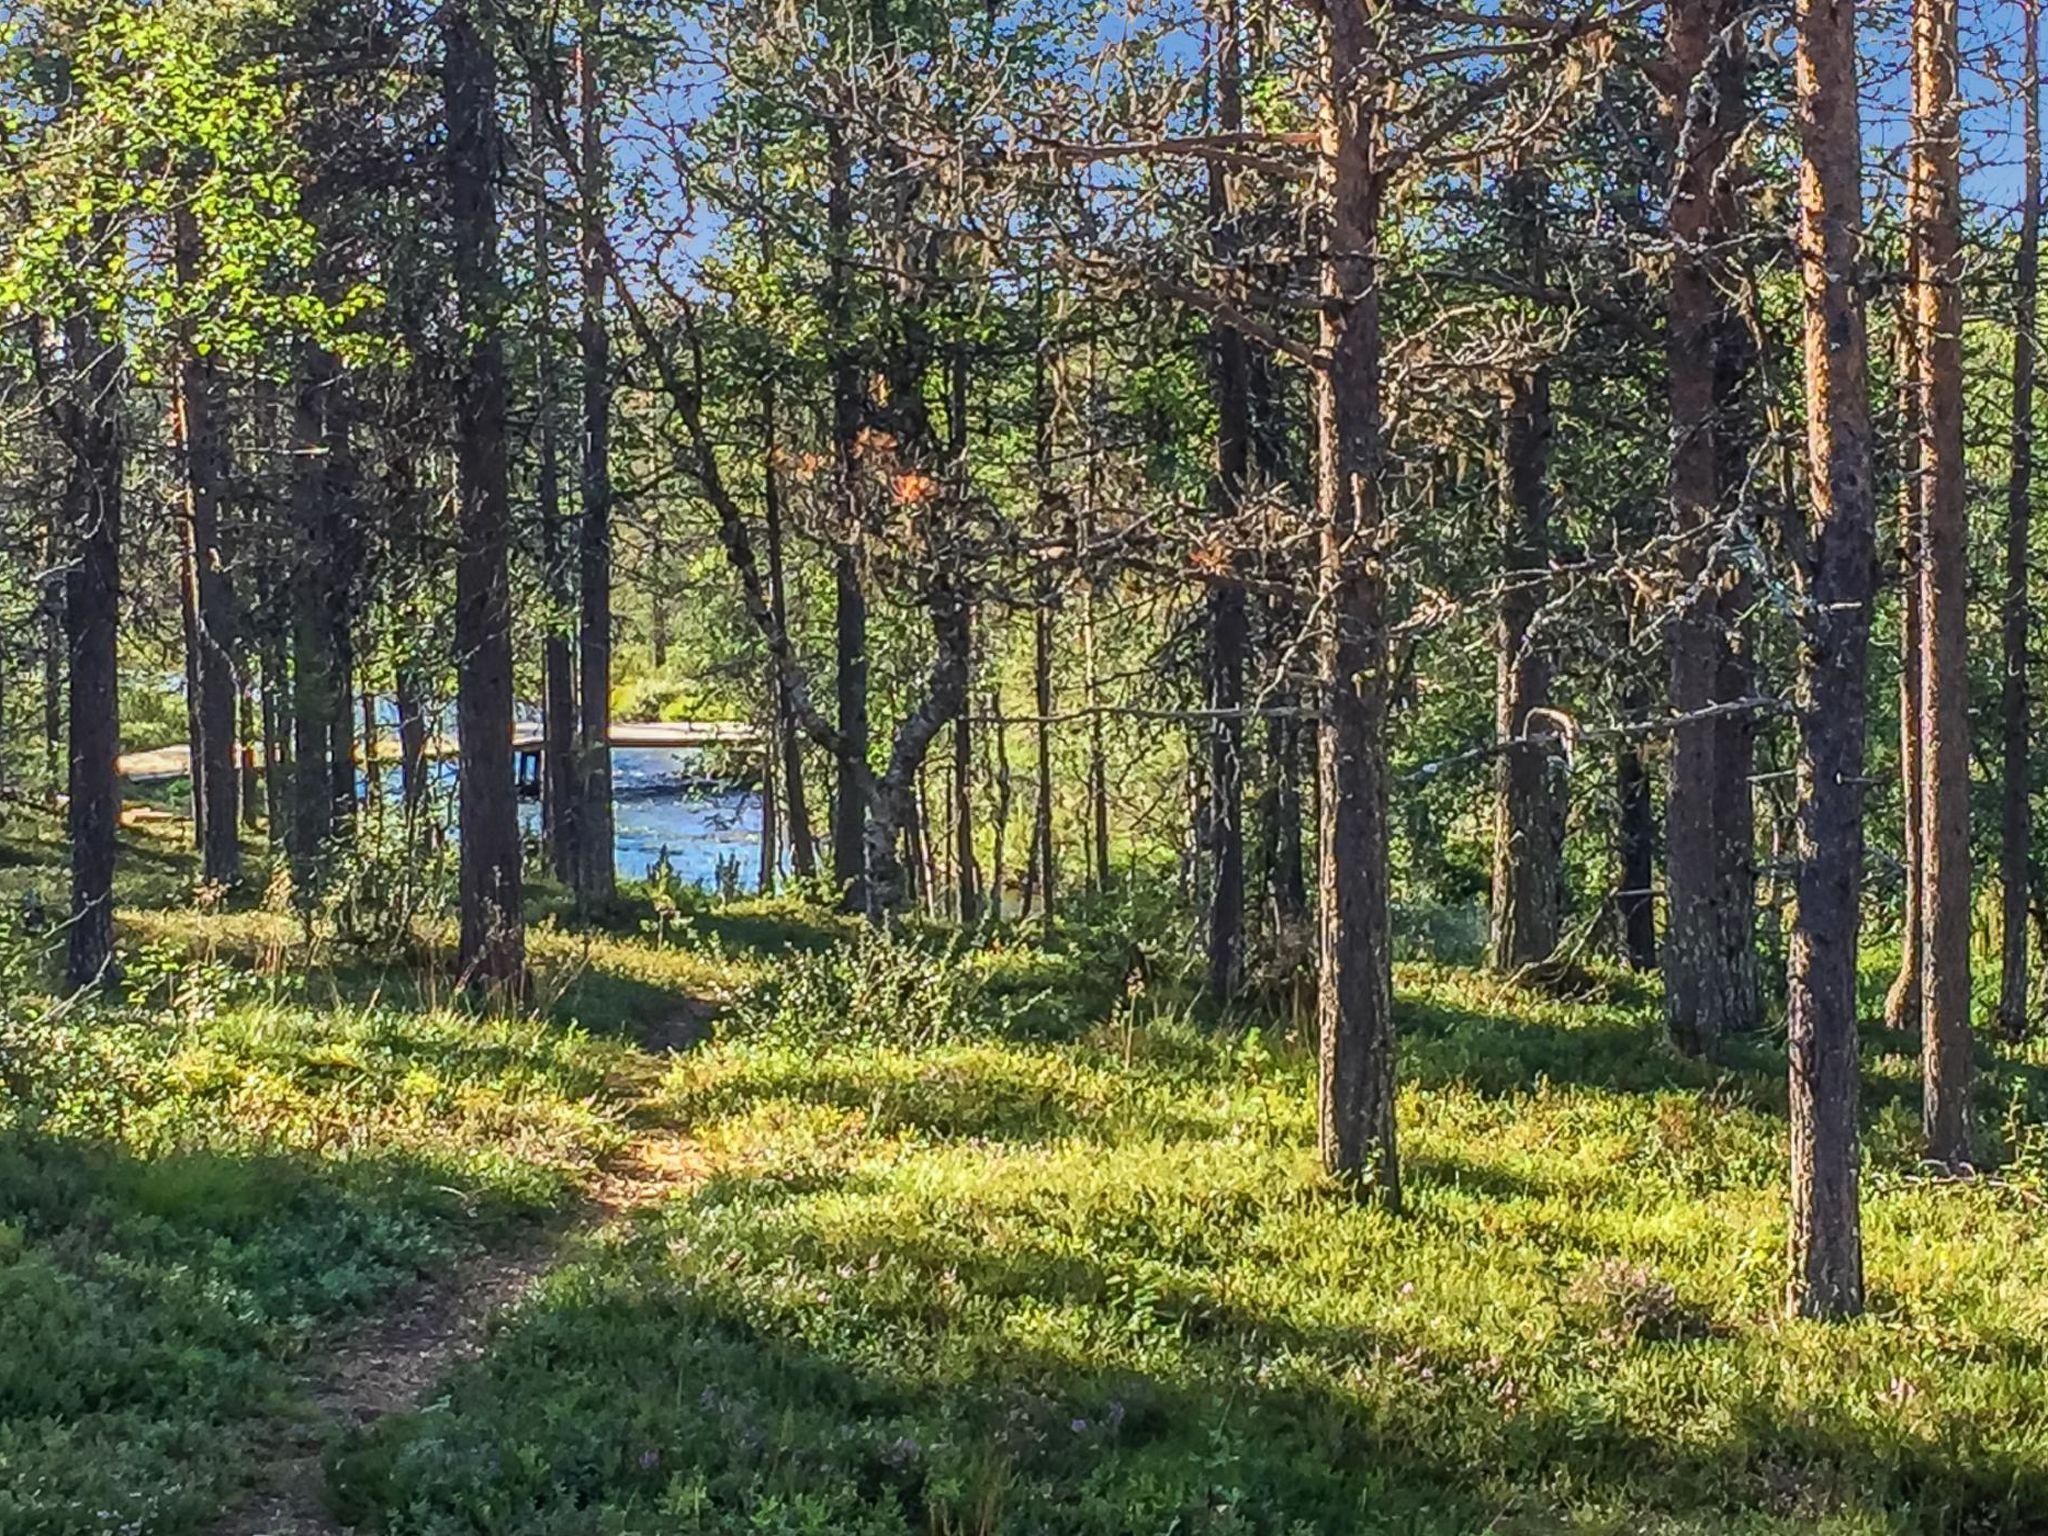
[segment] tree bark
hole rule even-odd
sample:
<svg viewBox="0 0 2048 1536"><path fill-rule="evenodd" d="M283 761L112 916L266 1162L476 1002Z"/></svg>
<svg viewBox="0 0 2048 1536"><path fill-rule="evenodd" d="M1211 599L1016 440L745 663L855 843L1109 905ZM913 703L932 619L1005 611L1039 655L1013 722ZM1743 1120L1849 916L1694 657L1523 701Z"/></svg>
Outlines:
<svg viewBox="0 0 2048 1536"><path fill-rule="evenodd" d="M786 835L793 873L803 880L815 876L817 857L808 804L800 725L779 667L771 667L772 700L777 719L777 740L781 756L781 787L786 807ZM786 634L788 624L777 400L773 381L764 384L762 405L765 532L771 612L776 629Z"/></svg>
<svg viewBox="0 0 2048 1536"><path fill-rule="evenodd" d="M1870 614L1875 586L1875 507L1871 473L1865 316L1856 278L1862 227L1854 5L1848 0L1797 0L1797 119L1801 156L1799 252L1803 285L1811 498L1810 553L1802 604L1799 718L1799 866L1789 982L1792 1310L1810 1318L1860 1314L1864 1302L1858 1190L1856 968L1863 852L1864 746Z"/></svg>
<svg viewBox="0 0 2048 1536"><path fill-rule="evenodd" d="M1396 1069L1387 874L1388 822L1385 732L1390 658L1381 557L1381 350L1378 259L1383 182L1380 170L1379 7L1360 3L1325 7L1324 166L1329 208L1320 264L1322 365L1316 383L1321 719L1320 738L1319 1147L1326 1172L1387 1207L1398 1208L1401 1194L1394 1113Z"/></svg>
<svg viewBox="0 0 2048 1536"><path fill-rule="evenodd" d="M978 923L981 913L980 873L976 853L974 805L973 740L969 712L964 706L953 723L950 787L956 917L963 929ZM966 343L955 345L949 360L948 395L948 456L955 481L965 486L968 479L969 422L968 417L970 357ZM970 689L973 669L972 640L972 615L970 611L967 665Z"/></svg>
<svg viewBox="0 0 2048 1536"><path fill-rule="evenodd" d="M608 156L598 74L598 50L603 21L602 0L592 0L578 43L580 270L582 289L579 340L582 398L581 514L578 532L580 595L578 639L577 840L576 902L586 914L607 907L617 896L611 746L613 499L611 460L612 379L610 338L605 307L611 255L605 225L609 189Z"/></svg>
<svg viewBox="0 0 2048 1536"><path fill-rule="evenodd" d="M538 464L536 478L542 576L547 598L543 643L542 827L555 876L573 890L579 870L577 740L579 725L573 649L567 627L574 602L563 521L561 471L557 413L556 322L553 231L549 200L548 152L543 125L547 108L545 86L537 79L531 93L529 153L532 178L532 234L536 310L535 367Z"/></svg>
<svg viewBox="0 0 2048 1536"><path fill-rule="evenodd" d="M835 691L839 748L833 811L833 870L847 910L866 909L867 804L864 787L869 771L867 607L858 558L859 531L862 524L857 456L862 413L862 392L854 351L850 262L853 235L852 166L843 138L835 131L829 136L830 177L827 214L830 262L826 306L832 337L833 443L842 528L835 564Z"/></svg>
<svg viewBox="0 0 2048 1536"><path fill-rule="evenodd" d="M1549 552L1547 465L1551 418L1548 371L1539 369L1510 378L1502 403L1502 588L1497 625L1497 733L1509 745L1498 762L1490 963L1504 973L1550 958L1559 941L1562 916L1564 808L1553 732L1548 725L1551 666L1536 626L1544 601Z"/></svg>
<svg viewBox="0 0 2048 1536"><path fill-rule="evenodd" d="M68 361L78 371L64 412L66 445L70 456L64 487L64 521L70 545L64 582L64 630L68 654L68 813L72 882L66 970L72 987L89 987L105 977L113 967L113 903L120 802L117 762L119 746L117 641L120 543L126 466L120 419L127 360L118 341L102 337L82 315L66 324Z"/></svg>
<svg viewBox="0 0 2048 1536"><path fill-rule="evenodd" d="M332 754L334 718L345 708L333 644L335 597L333 591L339 473L331 458L332 438L326 420L335 383L332 359L310 343L301 348L292 404L294 564L291 580L292 759L289 842L295 898L303 905L311 901L321 881L336 830Z"/></svg>
<svg viewBox="0 0 2048 1536"><path fill-rule="evenodd" d="M2028 917L2030 902L2030 813L2028 661L2033 424L2038 316L2041 151L2040 121L2039 0L2023 0L2023 190L2015 286L2013 406L2002 624L2002 814L2000 874L2002 904L2001 981L1998 1014L2001 1032L2012 1041L2024 1037L2028 1023Z"/></svg>
<svg viewBox="0 0 2048 1536"><path fill-rule="evenodd" d="M1705 714L1741 679L1732 574L1724 550L1737 487L1726 480L1729 390L1725 354L1739 325L1720 289L1739 215L1729 171L1744 119L1744 7L1736 0L1680 0L1667 8L1666 61L1674 89L1668 103L1668 136L1674 163L1669 229L1673 251L1668 303L1667 368L1673 439L1668 486L1680 589L1669 633L1670 705L1681 724L1673 731L1666 839L1667 924L1661 951L1668 1028L1675 1045L1689 1054L1715 1056L1726 1037L1753 1027L1756 1011L1749 864L1753 856L1746 721Z"/></svg>
<svg viewBox="0 0 2048 1536"><path fill-rule="evenodd" d="M1236 991L1243 964L1245 863L1243 768L1245 733L1241 716L1248 628L1244 588L1220 583L1210 593L1209 703L1215 714L1211 727L1208 823L1211 857L1208 924L1207 991L1213 1004L1226 1004ZM1245 338L1233 325L1218 321L1211 331L1213 386L1217 415L1216 463L1210 487L1210 516L1228 542L1249 488L1251 445L1249 356ZM1218 7L1215 79L1218 131L1227 136L1242 131L1241 22L1237 0L1222 0ZM1207 174L1213 264L1227 285L1236 288L1239 234L1228 167L1212 161Z"/></svg>
<svg viewBox="0 0 2048 1536"><path fill-rule="evenodd" d="M495 187L500 173L495 64L470 5L457 0L442 12L448 191L462 355L457 373L456 432L457 532L456 610L461 915L460 967L466 985L490 1001L522 995L525 979L520 847L512 757L513 685L508 551L511 527L506 449L506 390Z"/></svg>
<svg viewBox="0 0 2048 1536"><path fill-rule="evenodd" d="M1013 779L1007 752L1007 723L1003 715L1000 688L991 688L988 698L988 712L991 718L996 799L992 825L992 857L988 899L988 914L998 923L1005 917L1007 903L1007 855L1008 833L1013 796Z"/></svg>
<svg viewBox="0 0 2048 1536"><path fill-rule="evenodd" d="M239 768L236 759L237 680L234 653L238 628L220 528L228 478L223 385L218 369L199 352L188 322L180 338L175 407L185 506L186 581L192 618L190 639L195 733L190 747L203 881L229 887L239 880ZM203 253L197 220L181 205L173 214L174 267L182 284L195 283Z"/></svg>
<svg viewBox="0 0 2048 1536"><path fill-rule="evenodd" d="M1969 781L1967 529L1962 400L1960 197L1960 127L1957 98L1958 20L1956 0L1916 0L1913 11L1915 180L1912 225L1918 253L1915 314L1920 338L1920 414L1925 546L1922 567L1922 733L1925 779L1922 818L1926 882L1922 906L1923 1119L1929 1157L1953 1167L1972 1158L1972 1043L1970 973L1971 876L1969 838Z"/></svg>
<svg viewBox="0 0 2048 1536"><path fill-rule="evenodd" d="M1924 845L1921 826L1925 783L1922 739L1922 651L1924 636L1922 605L1923 524L1919 390L1919 335L1913 310L1918 284L1914 242L1909 241L1907 288L1902 291L1897 317L1897 354L1900 462L1899 505L1901 620L1899 702L1903 888L1900 967L1885 1001L1886 1027L1917 1038L1921 1025L1921 959L1923 935ZM1917 162L1909 160L1909 179L1918 175Z"/></svg>
<svg viewBox="0 0 2048 1536"><path fill-rule="evenodd" d="M1549 370L1540 366L1510 374L1502 393L1500 434L1501 591L1497 621L1497 735L1509 745L1498 760L1490 957L1494 969L1508 973L1549 958L1559 943L1564 891L1563 850L1565 819L1562 776L1549 720L1551 661L1537 626L1547 597L1549 563L1549 455L1553 424ZM1503 214L1518 226L1508 237L1520 250L1533 281L1543 282L1543 178L1520 169L1511 176L1503 198Z"/></svg>

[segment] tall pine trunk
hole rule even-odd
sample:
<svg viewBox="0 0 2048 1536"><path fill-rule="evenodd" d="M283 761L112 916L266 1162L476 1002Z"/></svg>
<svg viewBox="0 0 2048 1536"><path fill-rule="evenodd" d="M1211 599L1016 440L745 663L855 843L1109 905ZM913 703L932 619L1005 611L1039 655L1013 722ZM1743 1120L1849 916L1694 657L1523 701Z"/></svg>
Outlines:
<svg viewBox="0 0 2048 1536"><path fill-rule="evenodd" d="M69 462L65 476L63 511L68 544L64 589L64 628L68 657L68 813L72 882L66 972L73 987L90 986L108 973L113 963L113 889L120 807L117 642L120 543L126 466L120 419L127 363L119 342L99 335L88 320L79 316L66 325L67 360L75 371L73 396L64 413Z"/></svg>
<svg viewBox="0 0 2048 1536"><path fill-rule="evenodd" d="M238 629L220 528L228 478L223 384L217 368L199 349L188 325L180 339L175 406L185 508L186 583L192 619L190 635L194 730L191 757L203 880L222 886L235 884L240 874L239 820L240 776L236 756L238 686L233 652ZM173 215L174 264L181 283L195 282L203 253L198 223L189 209L181 206Z"/></svg>
<svg viewBox="0 0 2048 1536"><path fill-rule="evenodd" d="M1971 876L1969 839L1968 566L1962 387L1960 197L1960 126L1957 97L1958 17L1956 0L1916 0L1913 13L1915 191L1911 223L1917 250L1916 318L1920 341L1920 413L1923 498L1921 705L1924 781L1922 824L1924 867L1922 965L1923 1121L1929 1157L1948 1165L1966 1164L1972 1156L1972 1045L1970 975Z"/></svg>
<svg viewBox="0 0 2048 1536"><path fill-rule="evenodd" d="M573 603L563 518L560 452L557 415L553 229L549 203L548 155L542 126L548 107L544 87L537 80L531 98L532 237L537 318L536 335L537 495L543 581L547 599L543 643L543 737L541 750L543 830L556 877L574 890L579 868L577 766L575 749L578 726L573 649L567 627Z"/></svg>
<svg viewBox="0 0 2048 1536"><path fill-rule="evenodd" d="M1809 567L1804 573L1799 711L1799 863L1789 982L1792 1309L1804 1316L1838 1317L1858 1314L1864 1305L1859 1197L1856 969L1863 853L1864 772L1868 641L1876 571L1874 491L1871 470L1865 314L1857 283L1862 224L1854 6L1846 0L1797 0L1797 120L1802 161L1799 252L1803 282L1810 480Z"/></svg>
<svg viewBox="0 0 2048 1536"><path fill-rule="evenodd" d="M832 837L833 873L847 911L866 910L869 723L868 706L867 607L858 554L862 518L857 456L862 420L862 391L852 337L851 244L853 238L852 165L842 137L835 131L830 135L828 205L829 269L826 308L831 330L834 461L841 527L835 562L835 698L841 748L836 772Z"/></svg>
<svg viewBox="0 0 2048 1536"><path fill-rule="evenodd" d="M525 987L521 855L512 756L514 713L509 566L511 523L507 462L506 390L495 187L501 170L495 63L470 5L456 0L442 14L448 196L462 352L457 374L456 431L457 523L456 615L461 917L460 965L466 985L490 1000L517 997Z"/></svg>
<svg viewBox="0 0 2048 1536"><path fill-rule="evenodd" d="M1502 590L1497 621L1497 733L1508 744L1498 763L1490 957L1493 967L1506 973L1548 959L1558 946L1562 916L1564 810L1560 769L1546 715L1550 702L1550 664L1536 627L1546 594L1549 530L1547 477L1551 414L1548 372L1540 368L1510 377L1502 403L1501 438Z"/></svg>
<svg viewBox="0 0 2048 1536"><path fill-rule="evenodd" d="M1248 643L1246 597L1243 587L1221 583L1209 594L1209 700L1211 708L1208 826L1212 854L1208 922L1207 989L1212 1002L1225 1003L1236 990L1243 961L1245 892L1244 771L1245 736L1243 718L1245 655ZM1210 488L1210 516L1229 540L1250 486L1251 390L1247 341L1232 324L1218 322L1211 332L1213 385L1218 421L1215 468ZM1242 131L1241 26L1237 0L1223 0L1218 9L1215 83L1219 132L1227 136ZM1212 162L1208 172L1210 234L1214 266L1234 291L1239 233L1228 167Z"/></svg>
<svg viewBox="0 0 2048 1536"><path fill-rule="evenodd" d="M1668 1029L1675 1043L1688 1054L1715 1055L1726 1037L1753 1027L1756 1010L1749 866L1753 838L1746 723L1708 712L1739 697L1742 678L1732 575L1724 547L1738 487L1727 478L1730 388L1724 355L1739 327L1720 288L1738 221L1729 165L1744 122L1743 6L1737 0L1677 0L1666 9L1666 59L1672 85L1667 133L1674 162L1669 232L1673 255L1668 298L1667 371L1673 438L1668 487L1680 590L1669 632L1670 702L1674 717L1666 847L1667 920L1661 952Z"/></svg>
<svg viewBox="0 0 2048 1536"><path fill-rule="evenodd" d="M610 254L605 227L609 177L598 69L598 48L603 19L602 0L593 0L581 29L578 45L580 270L582 289L579 334L582 399L581 510L578 534L580 601L578 636L579 731L576 744L577 902L586 913L609 905L617 894L611 746L613 499L611 460L612 385L610 339L605 310Z"/></svg>
<svg viewBox="0 0 2048 1536"><path fill-rule="evenodd" d="M1381 346L1378 263L1382 198L1378 18L1364 5L1336 4L1323 11L1327 215L1320 266L1322 366L1316 379L1317 521L1319 526L1320 688L1319 1146L1325 1171L1385 1206L1397 1209L1401 1196L1395 1125L1396 1039L1392 1012L1388 800L1385 734L1390 655L1385 613L1385 576L1375 544L1381 532Z"/></svg>
<svg viewBox="0 0 2048 1536"><path fill-rule="evenodd" d="M1558 946L1562 917L1565 808L1549 715L1551 667L1546 644L1537 627L1549 592L1549 455L1553 427L1549 370L1542 365L1510 374L1502 391L1499 453L1501 548L1501 590L1497 618L1496 731L1507 746L1497 766L1490 958L1495 969L1508 973L1549 958ZM1532 282L1544 282L1543 237L1545 182L1538 172L1518 170L1510 176L1503 198L1503 214L1515 224L1508 241L1520 251Z"/></svg>
<svg viewBox="0 0 2048 1536"><path fill-rule="evenodd" d="M292 403L293 469L292 504L294 548L291 578L292 767L288 840L295 893L301 904L310 902L322 878L335 832L332 759L333 721L347 707L333 649L333 573L339 475L332 459L327 417L335 384L332 359L309 343L301 349Z"/></svg>
<svg viewBox="0 0 2048 1536"><path fill-rule="evenodd" d="M2041 153L2040 130L2039 0L2023 0L2023 185L2015 300L2012 427L2002 624L2003 671L2001 701L2003 742L2000 877L2002 901L2001 982L1998 1013L2001 1030L2009 1040L2022 1037L2028 1023L2028 945L2030 812L2028 662L2033 425L2038 312Z"/></svg>
<svg viewBox="0 0 2048 1536"><path fill-rule="evenodd" d="M817 856L807 797L801 728L780 667L771 668L771 686L780 761L781 788L786 809L786 840L790 850L792 872L803 880L816 874ZM763 460L765 525L770 607L776 632L788 635L783 517L776 394L772 380L763 386Z"/></svg>
<svg viewBox="0 0 2048 1536"><path fill-rule="evenodd" d="M1913 314L1918 266L1909 241L1908 286L1902 291L1897 317L1897 351L1900 463L1898 498L1901 614L1899 706L1903 892L1899 969L1886 998L1886 1027L1916 1037L1921 1027L1921 969L1924 880L1922 822L1925 780L1922 738L1922 581L1923 531L1918 328Z"/></svg>

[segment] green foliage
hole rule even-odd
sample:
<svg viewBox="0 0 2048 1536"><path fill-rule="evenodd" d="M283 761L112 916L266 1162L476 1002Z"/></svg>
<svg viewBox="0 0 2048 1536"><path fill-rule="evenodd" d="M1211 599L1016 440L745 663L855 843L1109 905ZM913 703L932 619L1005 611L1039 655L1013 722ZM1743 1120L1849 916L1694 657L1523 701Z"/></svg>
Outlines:
<svg viewBox="0 0 2048 1536"><path fill-rule="evenodd" d="M1402 1219L1347 1204L1315 1186L1308 1062L1296 1040L1195 1032L1168 1008L1069 1044L977 1029L905 1042L880 1005L949 995L941 958L871 938L741 1010L717 1044L676 1062L665 1097L714 1159L706 1181L558 1274L433 1412L380 1427L337 1462L344 1512L406 1536L579 1532L1391 1532L2011 1529L2048 1489L2038 1452L2042 1273L2028 1202L1999 1187L1923 1184L1905 1150L1874 1153L1869 1233L1877 1309L1848 1329L1785 1324L1781 1308L1784 1153L1780 1067L1719 1077L1664 1053L1651 999L1617 980L1605 996L1561 1004L1436 969L1402 973L1411 1085L1401 1101L1415 1211ZM1013 951L981 961L1058 979L1061 967Z"/></svg>
<svg viewBox="0 0 2048 1536"><path fill-rule="evenodd" d="M935 948L898 933L864 929L850 941L820 953L793 955L735 1009L733 1029L744 1036L798 1049L880 1047L912 1050L943 1043L990 1037L1002 1028L1003 1010L957 943Z"/></svg>
<svg viewBox="0 0 2048 1536"><path fill-rule="evenodd" d="M638 1117L689 1129L693 1166L664 1204L587 1239L420 1413L387 1420L337 1446L328 1463L338 1513L396 1536L1240 1532L1988 1531L2021 1528L2048 1488L2042 1444L2048 1260L2035 1240L2048 1106L2048 1045L1987 1061L1987 1111L2007 1156L1998 1178L1930 1181L1918 1165L1910 1044L1874 1036L1867 1059L1866 1214L1873 1315L1838 1329L1783 1320L1783 1061L1767 1041L1732 1071L1676 1060L1663 1046L1651 987L1600 972L1569 1002L1432 966L1400 970L1406 1217L1355 1206L1317 1180L1307 1023L1264 1010L1242 1031L1195 1023L1164 888L1101 895L1098 930L1076 904L1049 948L1000 931L976 945L918 930L885 935L793 901L691 903L666 943L536 927L543 975L575 957L547 1017L488 1019L428 1007L429 980L400 968L299 975L249 961L254 935L291 926L266 913L130 914L121 996L61 1009L41 990L42 936L0 924L0 1080L0 1530L46 1536L203 1532L275 1422L301 1412L287 1368L413 1278L560 1205L628 1132L621 1080L648 1085ZM707 1042L658 1059L570 1026L659 1027L687 1005L682 987L733 996Z"/></svg>
<svg viewBox="0 0 2048 1536"><path fill-rule="evenodd" d="M59 1003L40 988L41 938L0 924L0 1523L9 1536L164 1535L205 1530L279 1416L295 1413L287 1365L344 1321L468 1250L560 1206L621 1133L600 1092L622 1049L556 1026L340 1000L332 984L263 978L249 965L161 940L125 951L120 996Z"/></svg>

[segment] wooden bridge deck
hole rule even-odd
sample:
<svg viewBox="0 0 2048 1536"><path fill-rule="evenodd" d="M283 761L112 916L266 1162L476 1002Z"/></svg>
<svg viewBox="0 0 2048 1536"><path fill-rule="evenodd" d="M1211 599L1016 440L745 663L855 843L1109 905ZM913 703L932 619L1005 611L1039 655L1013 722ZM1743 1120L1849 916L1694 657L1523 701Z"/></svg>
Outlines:
<svg viewBox="0 0 2048 1536"><path fill-rule="evenodd" d="M697 749L711 746L758 747L765 743L765 733L751 723L726 721L705 722L618 722L611 727L608 740L614 748ZM177 744L121 755L116 766L122 778L135 783L161 782L190 775L192 753L188 743ZM516 724L512 742L516 753L537 753L543 748L542 728L539 723ZM428 740L428 757L444 759L456 756L459 748L452 738L438 736ZM380 761L395 762L399 753L395 733L380 734L377 753Z"/></svg>

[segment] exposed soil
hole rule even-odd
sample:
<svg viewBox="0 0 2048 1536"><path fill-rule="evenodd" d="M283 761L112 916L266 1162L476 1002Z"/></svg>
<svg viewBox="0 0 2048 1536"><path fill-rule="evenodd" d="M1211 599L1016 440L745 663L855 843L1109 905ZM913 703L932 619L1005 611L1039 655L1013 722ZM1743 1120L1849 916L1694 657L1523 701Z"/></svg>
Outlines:
<svg viewBox="0 0 2048 1536"><path fill-rule="evenodd" d="M279 1428L259 1483L212 1527L209 1536L348 1536L351 1531L326 1509L323 1452L335 1437L419 1405L448 1371L482 1353L494 1319L519 1303L554 1265L567 1238L608 1225L695 1183L703 1171L702 1153L688 1137L671 1127L652 1126L610 1160L588 1192L581 1219L461 1263L444 1276L422 1280L310 1359L299 1376L314 1413L308 1422Z"/></svg>

